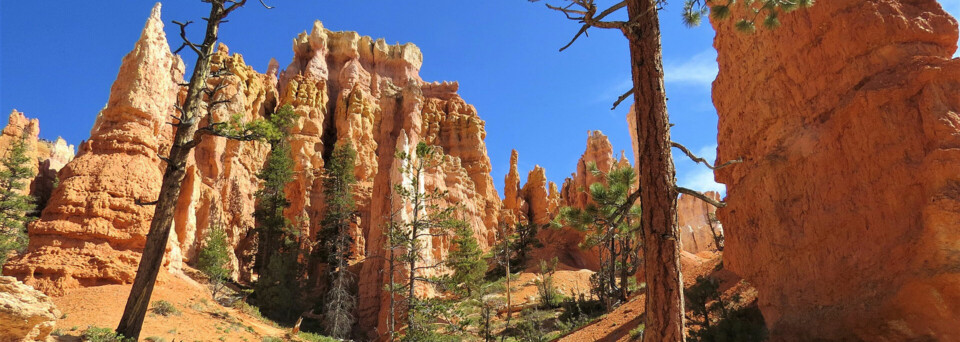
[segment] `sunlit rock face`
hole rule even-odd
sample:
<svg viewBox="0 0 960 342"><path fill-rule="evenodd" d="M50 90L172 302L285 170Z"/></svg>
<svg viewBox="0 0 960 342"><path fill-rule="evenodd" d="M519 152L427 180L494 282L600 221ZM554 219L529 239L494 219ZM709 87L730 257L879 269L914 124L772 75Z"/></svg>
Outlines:
<svg viewBox="0 0 960 342"><path fill-rule="evenodd" d="M933 0L840 0L817 2L812 8L782 15L780 28L745 35L737 32L732 21L715 21L719 71L712 95L719 114L719 160L743 158L745 162L717 171L717 180L728 185L727 207L717 212L727 234L723 265L744 277L759 290L759 303L773 340L952 340L960 336L960 228L960 83L960 60L950 58L957 50L958 24Z"/></svg>
<svg viewBox="0 0 960 342"><path fill-rule="evenodd" d="M426 83L418 76L422 61L420 50L412 44L393 45L351 32L331 32L317 22L310 33L303 33L294 42L295 57L279 78L280 105L291 104L301 118L292 132L297 179L286 190L293 202L289 215L302 215L308 218L310 234L314 234L322 218L323 200L320 174L326 158L337 143L350 143L357 151L356 175L359 181L356 198L361 214L354 231L356 260L365 260L359 267L359 321L362 326L377 327L369 330L374 336L386 331L388 297L382 292L388 275L384 273L384 227L392 213L402 213L402 204L392 194L394 186L404 181L395 155L397 151L409 151L421 142L441 148L445 154L439 164L429 170L423 180L424 191L445 192L447 204L460 206L458 212L470 224L482 248L489 248L495 237L501 203L490 174L491 167L484 142L486 134L483 122L473 106L468 104L457 94L458 84L454 82ZM450 246L449 238L435 238L424 242L428 252L423 256L427 263L445 258ZM424 269L424 276L436 275L445 269ZM425 287L416 290L423 295L432 295L432 289Z"/></svg>
<svg viewBox="0 0 960 342"><path fill-rule="evenodd" d="M706 251L717 251L717 246L716 238L722 235L723 231L720 222L711 220L716 218L711 216L716 212L716 208L708 203L692 196L682 194L678 197L677 206L678 229L680 233L681 248L685 251L694 254ZM716 192L710 191L705 193L706 196L718 201L720 200L720 194Z"/></svg>
<svg viewBox="0 0 960 342"><path fill-rule="evenodd" d="M43 341L54 340L49 336L56 326L57 319L61 317L61 313L48 296L22 283L15 278L6 276L0 276L0 341Z"/></svg>

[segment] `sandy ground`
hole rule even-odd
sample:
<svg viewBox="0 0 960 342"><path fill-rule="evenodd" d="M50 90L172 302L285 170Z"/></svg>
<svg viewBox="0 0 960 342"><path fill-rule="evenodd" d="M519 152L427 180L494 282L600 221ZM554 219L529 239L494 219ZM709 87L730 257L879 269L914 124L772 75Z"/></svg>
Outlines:
<svg viewBox="0 0 960 342"><path fill-rule="evenodd" d="M157 285L151 299L152 303L161 300L165 300L173 304L180 311L180 315L161 316L148 311L141 335L141 340L151 337L158 337L166 341L243 341L258 342L267 336L284 337L286 330L274 327L269 324L231 308L224 307L214 302L209 292L201 285L187 279L167 277L166 281ZM61 334L58 341L78 341L80 335L89 325L114 329L119 322L131 285L107 285L70 290L63 296L53 298L54 303L65 314L57 323L57 328Z"/></svg>

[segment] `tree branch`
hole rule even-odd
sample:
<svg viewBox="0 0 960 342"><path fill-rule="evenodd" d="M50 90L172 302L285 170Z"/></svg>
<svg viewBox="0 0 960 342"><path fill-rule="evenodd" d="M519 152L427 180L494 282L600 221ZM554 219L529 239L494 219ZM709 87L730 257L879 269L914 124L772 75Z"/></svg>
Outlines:
<svg viewBox="0 0 960 342"><path fill-rule="evenodd" d="M183 41L180 47L176 49L173 53L178 54L185 47L190 47L193 51L199 55L203 56L203 53L199 47L189 40L186 36L186 27L193 22L191 21L187 21L184 23L174 20L173 23L179 26L180 32L180 36Z"/></svg>
<svg viewBox="0 0 960 342"><path fill-rule="evenodd" d="M696 163L701 163L708 167L709 169L713 170L717 170L733 164L737 164L743 162L742 158L737 159L728 161L724 164L716 165L711 164L706 160L693 154L690 150L681 144L671 141L672 147L680 149L683 152L693 161Z"/></svg>
<svg viewBox="0 0 960 342"><path fill-rule="evenodd" d="M583 24L576 34L566 45L558 50L563 51L573 44L581 35L589 36L587 30L591 27L610 29L619 29L623 30L627 23L622 21L603 21L602 19L609 15L626 6L626 1L622 1L610 7L596 15L597 7L593 0L570 0L570 4L566 6L562 7L546 4L547 8L563 13L567 19L577 21ZM570 8L575 5L579 6L582 10ZM529 0L533 2L539 0Z"/></svg>
<svg viewBox="0 0 960 342"><path fill-rule="evenodd" d="M156 205L158 202L158 200L150 201L149 202L143 201L139 199L135 199L135 201L134 201L136 205L141 206Z"/></svg>
<svg viewBox="0 0 960 342"><path fill-rule="evenodd" d="M717 201L699 192L686 188L677 186L675 188L678 193L685 194L692 196L701 200L717 208L724 208L726 205L726 203L721 201Z"/></svg>
<svg viewBox="0 0 960 342"><path fill-rule="evenodd" d="M615 110L618 106L622 102L629 97L634 94L635 87L631 87L628 91L623 94L614 102L612 107L611 110Z"/></svg>

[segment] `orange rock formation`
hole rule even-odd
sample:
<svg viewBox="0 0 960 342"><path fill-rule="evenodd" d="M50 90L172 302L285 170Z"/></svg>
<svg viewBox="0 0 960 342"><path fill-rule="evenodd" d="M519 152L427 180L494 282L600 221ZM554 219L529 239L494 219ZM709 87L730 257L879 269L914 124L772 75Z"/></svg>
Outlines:
<svg viewBox="0 0 960 342"><path fill-rule="evenodd" d="M211 120L224 121L237 112L247 121L267 116L283 105L291 105L299 116L291 135L296 177L285 189L292 204L285 214L300 223L306 236L315 236L323 214L322 173L325 160L336 143L350 143L359 151L355 172L359 182L356 192L360 216L354 231L356 261L366 260L359 265L359 323L385 332L383 260L383 224L401 205L390 197L395 184L401 181L394 152L423 142L443 148L443 160L424 177L425 191L446 191L448 204L459 205L461 217L471 224L482 248L487 248L495 238L501 203L489 173L491 168L484 141L487 132L475 109L457 95L457 82L427 83L418 77L423 56L414 44L394 45L352 32L331 32L316 21L311 32L300 34L294 41L295 58L282 73L273 61L265 74L258 73L222 43L213 59L213 71L230 71L208 78L208 86L219 90L207 99ZM131 282L154 208L135 204L155 199L158 194L162 164L158 156L168 150L173 132L167 122L182 91L183 63L170 52L156 5L133 51L124 58L106 108L99 115L89 140L82 145L78 157L66 165L60 175L61 180L40 220L30 227L31 243L26 254L9 264L5 270L48 293L57 294L70 287ZM235 273L241 279L251 279L254 194L260 182L255 178L269 150L265 144L206 137L195 149L187 171L165 262L172 273L184 262L190 262L211 224L226 227ZM451 243L445 238L430 239L427 260L444 258ZM424 288L419 291L428 295L432 289Z"/></svg>
<svg viewBox="0 0 960 342"><path fill-rule="evenodd" d="M714 233L711 229L709 215L716 212L716 208L709 204L701 200L694 197L683 194L679 196L677 203L678 226L681 236L681 247L684 251L695 254L705 251L716 251L717 248L714 237ZM709 191L705 195L719 201L721 196L717 192ZM713 222L716 234L722 234L722 225L718 222Z"/></svg>
<svg viewBox="0 0 960 342"><path fill-rule="evenodd" d="M50 195L57 177L57 172L68 162L74 158L74 145L68 145L64 139L60 138L53 142L39 139L39 121L35 119L29 119L21 112L14 109L8 119L8 124L4 127L0 136L0 155L5 155L15 141L23 139L26 147L26 155L36 162L29 165L36 176L30 181L24 192L38 199L42 209Z"/></svg>
<svg viewBox="0 0 960 342"><path fill-rule="evenodd" d="M728 185L727 207L717 212L727 231L724 265L758 287L759 303L774 340L952 340L960 336L960 256L960 114L960 60L950 58L957 50L958 24L933 0L839 0L818 2L812 8L781 16L782 27L745 36L737 32L732 21L714 21L720 74L714 84L713 98L719 114L719 161L743 157L745 162L717 171L717 180Z"/></svg>
<svg viewBox="0 0 960 342"><path fill-rule="evenodd" d="M170 52L163 31L158 4L153 11L133 51L125 57L106 106L99 114L89 140L81 145L77 158L67 164L60 172L61 182L52 195L39 221L29 226L30 242L26 256L7 264L6 271L47 293L59 293L65 288L114 282L130 282L134 277L138 255L135 251L143 246L154 208L135 204L137 200L149 201L158 195L161 177L159 153L166 118L173 113L172 104L178 93L177 82L184 71L182 62Z"/></svg>

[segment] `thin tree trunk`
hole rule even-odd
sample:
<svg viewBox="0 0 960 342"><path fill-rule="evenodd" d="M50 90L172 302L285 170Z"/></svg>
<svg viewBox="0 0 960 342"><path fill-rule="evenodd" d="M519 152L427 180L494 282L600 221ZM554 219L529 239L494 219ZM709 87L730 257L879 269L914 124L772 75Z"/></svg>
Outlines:
<svg viewBox="0 0 960 342"><path fill-rule="evenodd" d="M511 251L509 243L505 241L507 241L506 229L504 229L503 237L505 245L504 251L505 257L506 281L506 304L507 314L505 326L504 330L501 334L501 342L505 342L506 332L510 327L510 323L512 315L511 300L511 289L510 280L511 272L510 267Z"/></svg>
<svg viewBox="0 0 960 342"><path fill-rule="evenodd" d="M406 310L407 318L406 316L407 324L406 336L409 336L414 326L414 316L410 313L417 309L414 307L415 299L415 284L416 280L415 276L417 260L419 256L419 251L417 238L418 234L418 230L420 226L419 217L421 194L419 190L421 180L422 164L417 164L415 173L416 181L414 191L414 199L411 226L410 244L408 253L410 262L408 285L408 306ZM422 163L422 160L417 160L416 163Z"/></svg>
<svg viewBox="0 0 960 342"><path fill-rule="evenodd" d="M156 280L161 266L173 219L174 210L181 190L181 184L185 174L185 167L198 127L198 117L202 100L201 91L206 87L206 78L210 71L210 63L218 33L220 21L225 13L222 4L212 3L204 40L189 85L186 101L184 119L176 130L174 141L170 152L153 218L134 282L121 319L116 331L127 338L138 339Z"/></svg>
<svg viewBox="0 0 960 342"><path fill-rule="evenodd" d="M629 258L629 254L631 249L630 238L626 236L621 243L621 258L620 291L621 301L626 302L628 295L628 278L629 276L627 264Z"/></svg>
<svg viewBox="0 0 960 342"><path fill-rule="evenodd" d="M390 315L388 319L388 325L390 341L394 341L395 333L395 300L394 275L395 269L394 250L393 252L394 245L391 240L389 247L389 272L388 279L391 289L389 293L390 297L389 305ZM391 224L391 235L393 229Z"/></svg>
<svg viewBox="0 0 960 342"><path fill-rule="evenodd" d="M616 291L616 266L617 256L615 248L615 239L612 231L614 228L610 226L609 237L608 236L609 241L610 257L608 273L609 290L609 295L613 296ZM613 303L613 300L610 301Z"/></svg>
<svg viewBox="0 0 960 342"><path fill-rule="evenodd" d="M676 206L675 173L671 152L670 136L662 67L662 51L658 12L658 0L627 0L628 17L636 23L623 30L630 43L636 117L636 137L638 141L639 157L637 161L642 212L641 227L645 241L644 256L644 267L647 283L645 342L682 341L684 319L681 276L679 260L679 240L676 223Z"/></svg>

